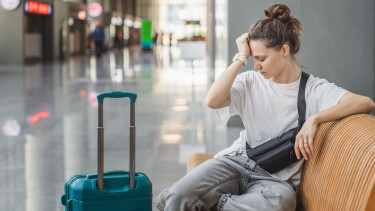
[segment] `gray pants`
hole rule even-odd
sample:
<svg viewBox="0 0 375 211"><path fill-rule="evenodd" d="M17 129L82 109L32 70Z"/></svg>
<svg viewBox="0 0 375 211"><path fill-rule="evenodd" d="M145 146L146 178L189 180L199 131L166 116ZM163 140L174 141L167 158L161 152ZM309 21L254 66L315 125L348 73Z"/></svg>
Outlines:
<svg viewBox="0 0 375 211"><path fill-rule="evenodd" d="M159 210L171 211L186 210L226 210L237 211L244 210L248 211L273 210L295 210L296 206L296 194L293 188L287 183L281 180L271 177L266 171L261 168L253 161L241 155L235 156L224 156L214 159L209 160L195 168L171 187L161 192L157 200L157 206Z"/></svg>

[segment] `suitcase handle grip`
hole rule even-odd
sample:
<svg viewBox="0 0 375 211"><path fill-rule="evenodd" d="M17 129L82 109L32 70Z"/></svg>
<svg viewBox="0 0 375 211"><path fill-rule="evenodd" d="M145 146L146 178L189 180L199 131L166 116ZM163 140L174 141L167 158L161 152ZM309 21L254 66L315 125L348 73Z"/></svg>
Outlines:
<svg viewBox="0 0 375 211"><path fill-rule="evenodd" d="M103 181L104 173L104 134L103 115L104 97L115 98L120 98L129 97L131 102L130 111L130 125L129 129L130 141L130 156L129 163L130 171L129 180L130 178L129 185L130 188L135 188L135 150L136 138L135 115L135 103L137 96L136 94L132 93L118 91L103 93L97 95L98 103L98 189L103 191L104 185Z"/></svg>
<svg viewBox="0 0 375 211"><path fill-rule="evenodd" d="M129 97L132 104L136 102L137 95L133 93L117 91L112 91L114 92L110 92L102 93L97 95L97 99L99 104L103 104L104 98L122 98Z"/></svg>
<svg viewBox="0 0 375 211"><path fill-rule="evenodd" d="M103 174L104 176L119 175L129 174L129 172L121 170L116 170L112 171L103 172L105 173ZM98 177L98 175L96 174L88 174L86 177L86 179L97 179ZM138 173L136 173L134 174L138 176Z"/></svg>

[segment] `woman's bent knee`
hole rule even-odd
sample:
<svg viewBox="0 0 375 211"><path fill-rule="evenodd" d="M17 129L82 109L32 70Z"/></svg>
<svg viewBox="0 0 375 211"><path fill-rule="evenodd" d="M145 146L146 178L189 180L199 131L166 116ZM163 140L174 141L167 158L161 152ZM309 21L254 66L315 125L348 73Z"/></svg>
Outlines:
<svg viewBox="0 0 375 211"><path fill-rule="evenodd" d="M215 159L207 161L194 169L177 182L165 193L158 200L158 204L164 204L165 210L189 210L197 208L200 209L208 209L216 204L221 195L222 194L228 192L238 192L240 187L238 179L238 172L235 171L225 163Z"/></svg>
<svg viewBox="0 0 375 211"><path fill-rule="evenodd" d="M194 206L193 202L195 201L194 199L196 196L191 190L182 188L177 185L174 185L174 186L163 193L162 192L158 198L158 205L164 205L157 208L160 210L190 210L188 209ZM162 208L164 209L159 209Z"/></svg>

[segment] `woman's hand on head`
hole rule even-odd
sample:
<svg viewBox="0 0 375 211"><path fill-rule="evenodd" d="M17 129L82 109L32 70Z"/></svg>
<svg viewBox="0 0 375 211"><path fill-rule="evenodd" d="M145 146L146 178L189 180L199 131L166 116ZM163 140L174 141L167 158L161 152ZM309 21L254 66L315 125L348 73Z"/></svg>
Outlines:
<svg viewBox="0 0 375 211"><path fill-rule="evenodd" d="M318 123L314 115L309 117L303 125L296 137L295 144L295 149L296 155L299 160L302 156L306 159L305 160L311 159L314 153L313 144L316 133L317 133L319 124Z"/></svg>
<svg viewBox="0 0 375 211"><path fill-rule="evenodd" d="M245 56L247 58L249 58L251 54L250 48L249 44L250 38L248 33L245 33L236 39L236 42L238 49L239 54Z"/></svg>

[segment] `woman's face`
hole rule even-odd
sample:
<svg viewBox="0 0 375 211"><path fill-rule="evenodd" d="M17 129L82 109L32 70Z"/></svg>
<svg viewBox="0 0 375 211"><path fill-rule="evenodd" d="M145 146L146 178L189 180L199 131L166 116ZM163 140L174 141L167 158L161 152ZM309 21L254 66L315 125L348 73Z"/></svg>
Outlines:
<svg viewBox="0 0 375 211"><path fill-rule="evenodd" d="M263 76L264 78L269 79L275 76L277 76L285 69L286 65L286 59L287 57L285 53L286 49L283 47L278 51L277 51L273 48L268 48L265 46L263 41L259 40L250 40L250 43L251 55L254 59L254 69L259 71Z"/></svg>

